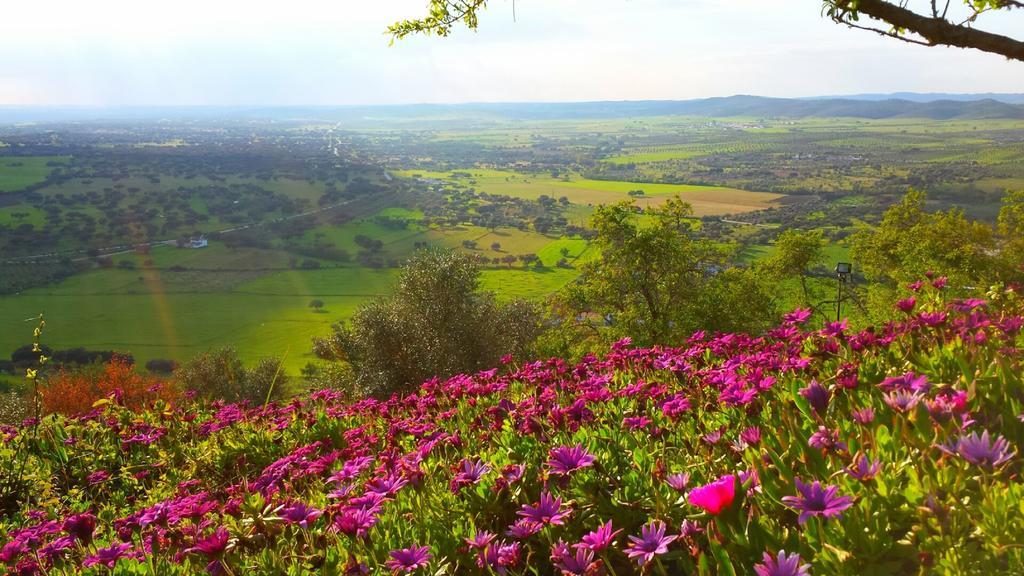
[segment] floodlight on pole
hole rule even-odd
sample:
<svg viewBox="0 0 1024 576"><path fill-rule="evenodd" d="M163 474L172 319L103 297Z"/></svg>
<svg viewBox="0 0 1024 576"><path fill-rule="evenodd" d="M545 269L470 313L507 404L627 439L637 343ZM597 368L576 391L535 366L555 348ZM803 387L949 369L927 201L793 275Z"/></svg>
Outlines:
<svg viewBox="0 0 1024 576"><path fill-rule="evenodd" d="M838 262L835 267L835 271L837 279L837 290L838 290L836 302L836 322L840 322L841 313L842 291L843 284L850 280L852 273L852 264L847 262Z"/></svg>

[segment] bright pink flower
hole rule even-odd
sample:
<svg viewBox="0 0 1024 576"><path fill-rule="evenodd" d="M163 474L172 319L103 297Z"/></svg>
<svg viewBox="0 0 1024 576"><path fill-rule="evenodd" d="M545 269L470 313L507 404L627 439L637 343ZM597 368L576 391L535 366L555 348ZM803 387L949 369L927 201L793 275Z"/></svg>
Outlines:
<svg viewBox="0 0 1024 576"><path fill-rule="evenodd" d="M714 482L691 490L688 496L688 502L692 505L699 507L713 515L717 515L733 503L735 496L735 476L727 475Z"/></svg>

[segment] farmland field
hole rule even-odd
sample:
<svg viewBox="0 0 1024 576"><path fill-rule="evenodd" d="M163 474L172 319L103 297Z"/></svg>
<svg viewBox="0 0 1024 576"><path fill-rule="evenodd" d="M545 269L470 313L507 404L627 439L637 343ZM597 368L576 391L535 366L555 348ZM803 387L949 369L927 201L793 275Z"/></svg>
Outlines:
<svg viewBox="0 0 1024 576"><path fill-rule="evenodd" d="M655 116L640 118L457 121L409 119L346 132L326 123L227 124L217 131L186 126L119 126L116 138L89 125L56 127L78 139L75 147L64 147L45 134L0 132L7 145L0 154L0 359L30 339L30 316L46 313L48 346L130 351L140 361L157 358L184 360L211 347L233 344L248 365L265 356L286 354L285 367L294 374L310 360L310 340L375 296L388 293L404 261L421 247L448 248L482 259L481 287L501 297L543 300L577 278L582 265L598 256L588 223L597 205L632 200L641 212L677 194L694 208L693 232L735 250L735 264L746 266L773 254L775 235L790 228L822 230L828 240L822 274L838 260L850 259L848 233L875 223L880 212L912 186L927 189L932 207L962 206L974 217L993 219L1004 191L1024 187L1022 121L822 118L786 119ZM209 247L193 250L148 244L184 242L209 234ZM797 286L779 285L779 295L787 302ZM312 298L324 301L323 314L309 308ZM5 156L15 145L32 155ZM652 220L642 212L635 216L640 226Z"/></svg>
<svg viewBox="0 0 1024 576"><path fill-rule="evenodd" d="M471 177L458 176L454 177L449 173L414 170L401 172L406 176L418 176L422 179L447 179L467 184L482 192L519 198L536 199L543 195L555 198L566 197L572 204L589 205L607 204L632 199L640 206L655 206L662 203L671 196L678 195L692 206L696 216L702 216L743 213L775 206L782 195L778 194L748 191L725 187L675 184L663 184L597 180L575 177L562 179L541 175L530 175L507 171L480 169L482 170L456 171L456 174L468 173ZM633 190L643 190L643 196L631 197L628 193Z"/></svg>

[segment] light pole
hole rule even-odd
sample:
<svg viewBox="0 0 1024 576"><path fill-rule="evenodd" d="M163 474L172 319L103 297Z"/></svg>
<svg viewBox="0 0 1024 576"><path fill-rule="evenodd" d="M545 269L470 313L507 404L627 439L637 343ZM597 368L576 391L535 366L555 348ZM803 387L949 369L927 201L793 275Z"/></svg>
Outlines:
<svg viewBox="0 0 1024 576"><path fill-rule="evenodd" d="M852 274L852 263L838 262L835 267L835 271L837 278L837 284L838 290L836 302L836 322L840 322L842 295L842 290L843 286L850 278Z"/></svg>

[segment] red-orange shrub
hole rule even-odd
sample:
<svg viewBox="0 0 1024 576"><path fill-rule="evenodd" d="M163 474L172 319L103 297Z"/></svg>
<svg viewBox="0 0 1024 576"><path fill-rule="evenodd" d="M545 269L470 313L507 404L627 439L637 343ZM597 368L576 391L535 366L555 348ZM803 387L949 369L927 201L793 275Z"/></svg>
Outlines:
<svg viewBox="0 0 1024 576"><path fill-rule="evenodd" d="M174 385L149 375L144 375L136 372L131 364L121 357L115 356L111 361L100 368L69 370L62 369L47 381L42 391L42 405L44 413L58 413L66 415L77 415L91 410L96 401L113 395L118 403L137 410L159 399L173 402L179 395Z"/></svg>

